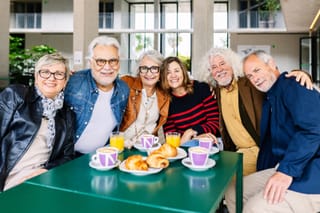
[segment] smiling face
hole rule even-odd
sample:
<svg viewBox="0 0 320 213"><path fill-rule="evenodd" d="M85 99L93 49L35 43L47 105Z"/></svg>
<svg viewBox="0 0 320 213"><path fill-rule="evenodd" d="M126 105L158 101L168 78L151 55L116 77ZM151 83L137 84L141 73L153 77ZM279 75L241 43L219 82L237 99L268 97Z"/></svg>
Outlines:
<svg viewBox="0 0 320 213"><path fill-rule="evenodd" d="M49 71L51 74L48 79L46 79L40 76L39 72L35 72L35 84L42 94L46 97L51 99L55 98L58 93L61 92L66 85L67 81L66 78L59 80L55 79L53 73L66 73L66 68L64 64L62 63L54 63L54 64L42 66L40 70L45 71Z"/></svg>
<svg viewBox="0 0 320 213"><path fill-rule="evenodd" d="M212 76L219 86L226 86L230 85L233 79L233 71L232 67L228 64L222 56L212 56L211 58L210 56L210 60L211 72Z"/></svg>
<svg viewBox="0 0 320 213"><path fill-rule="evenodd" d="M95 80L98 88L104 91L108 91L112 89L113 87L113 83L117 76L120 68L120 62L116 63L115 64L111 66L109 61L112 60L119 60L118 50L116 47L112 46L101 45L97 45L94 49L93 52L93 56L90 60L91 68L93 77ZM103 65L102 66L97 64L99 60L103 61L107 60L107 62Z"/></svg>
<svg viewBox="0 0 320 213"><path fill-rule="evenodd" d="M153 70L148 69L146 73L139 72L139 76L142 82L144 88L148 88L147 87L152 89L155 88L156 85L160 78L160 73L159 64L157 63L149 57L147 56L146 56L140 61L139 66L140 67L145 67L149 68L153 67L154 69L157 67L158 67L158 71L157 73L153 72L154 73L150 72Z"/></svg>
<svg viewBox="0 0 320 213"><path fill-rule="evenodd" d="M172 91L174 94L178 94L185 91L183 84L184 77L182 68L180 66L177 62L174 61L169 64L168 63L167 72L167 78L168 84L172 90Z"/></svg>
<svg viewBox="0 0 320 213"><path fill-rule="evenodd" d="M254 55L251 55L244 61L243 68L246 76L255 87L259 90L263 92L267 92L272 86L276 81L279 75L279 72L277 71L273 62L273 60L269 60L268 63L266 63Z"/></svg>

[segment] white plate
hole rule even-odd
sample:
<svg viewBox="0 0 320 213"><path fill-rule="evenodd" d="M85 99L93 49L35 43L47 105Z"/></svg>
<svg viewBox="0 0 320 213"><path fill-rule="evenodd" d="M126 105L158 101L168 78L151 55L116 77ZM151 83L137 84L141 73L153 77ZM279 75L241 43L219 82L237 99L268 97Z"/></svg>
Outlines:
<svg viewBox="0 0 320 213"><path fill-rule="evenodd" d="M154 150L158 149L161 145L160 143L153 144L155 145L153 147L149 149L145 149L142 145L141 143L135 143L133 146L137 149L142 152L147 152L149 150Z"/></svg>
<svg viewBox="0 0 320 213"><path fill-rule="evenodd" d="M209 158L206 165L204 166L193 166L191 162L190 158L185 158L182 160L182 164L186 167L187 167L192 170L195 171L205 171L209 169L210 168L214 167L216 164L215 160Z"/></svg>
<svg viewBox="0 0 320 213"><path fill-rule="evenodd" d="M89 166L92 168L96 169L97 170L103 171L107 171L112 169L120 165L121 161L119 160L117 160L116 164L112 166L108 167L103 167L97 163L92 161L89 162Z"/></svg>
<svg viewBox="0 0 320 213"><path fill-rule="evenodd" d="M119 169L124 172L130 173L137 176L142 176L154 174L159 172L163 169L161 168L151 168L149 167L147 171L139 170L130 170L125 167L125 164L126 160L124 161L120 164Z"/></svg>
<svg viewBox="0 0 320 213"><path fill-rule="evenodd" d="M210 151L209 154L212 155L218 153L220 151L219 148L218 148L214 146L213 146Z"/></svg>
<svg viewBox="0 0 320 213"><path fill-rule="evenodd" d="M177 155L174 157L168 157L167 159L171 162L181 159L185 158L186 156L187 158L187 153L184 149L177 147ZM150 154L153 150L152 151L148 151L148 155L150 155Z"/></svg>

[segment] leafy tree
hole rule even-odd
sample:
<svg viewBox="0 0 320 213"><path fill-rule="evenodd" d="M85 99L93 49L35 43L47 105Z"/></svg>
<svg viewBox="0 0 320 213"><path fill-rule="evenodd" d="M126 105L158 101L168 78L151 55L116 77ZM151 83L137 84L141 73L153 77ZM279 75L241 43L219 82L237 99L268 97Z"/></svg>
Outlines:
<svg viewBox="0 0 320 213"><path fill-rule="evenodd" d="M23 39L18 37L14 37L10 36L10 45L9 50L10 48L9 59L9 73L10 83L14 83L33 84L33 76L35 64L39 58L46 54L48 54L56 52L56 49L52 48L47 45L39 45L35 46L30 49L24 49L23 44Z"/></svg>

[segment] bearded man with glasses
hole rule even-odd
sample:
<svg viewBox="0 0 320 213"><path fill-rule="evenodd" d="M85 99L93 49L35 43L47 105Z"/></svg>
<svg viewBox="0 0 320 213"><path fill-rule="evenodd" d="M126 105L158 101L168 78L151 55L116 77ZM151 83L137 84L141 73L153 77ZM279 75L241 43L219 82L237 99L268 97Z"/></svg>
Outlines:
<svg viewBox="0 0 320 213"><path fill-rule="evenodd" d="M78 156L95 151L99 147L104 146L108 142L111 132L119 129L127 103L129 93L129 89L126 83L119 79L118 74L120 69L119 56L120 45L115 38L104 36L98 36L88 46L90 69L79 71L72 75L65 91L65 98L67 102L76 115L76 139L75 150Z"/></svg>

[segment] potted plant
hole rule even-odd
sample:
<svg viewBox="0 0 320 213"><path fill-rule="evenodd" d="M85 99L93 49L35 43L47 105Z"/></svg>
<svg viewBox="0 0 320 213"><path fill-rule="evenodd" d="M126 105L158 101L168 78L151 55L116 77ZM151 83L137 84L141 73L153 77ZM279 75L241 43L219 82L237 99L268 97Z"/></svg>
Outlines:
<svg viewBox="0 0 320 213"><path fill-rule="evenodd" d="M277 12L280 8L281 7L280 2L280 0L259 0L257 1L262 3L261 4L259 8L259 17L260 15L259 21L263 21L267 22L269 28L275 26L275 17Z"/></svg>
<svg viewBox="0 0 320 213"><path fill-rule="evenodd" d="M56 49L53 48L46 45L39 45L35 46L30 49L23 49L23 39L18 37L10 37L10 42L9 65L9 75L10 83L19 83L29 85L33 84L33 76L35 64L38 59L45 54L52 53L56 52Z"/></svg>
<svg viewBox="0 0 320 213"><path fill-rule="evenodd" d="M268 11L267 11L263 8L259 8L258 13L259 11L259 27L262 28L267 28L268 26Z"/></svg>
<svg viewBox="0 0 320 213"><path fill-rule="evenodd" d="M265 5L265 7L269 13L268 20L268 27L271 28L269 27L274 27L275 25L275 17L277 12L280 8L281 7L280 5L280 1L278 0L266 0Z"/></svg>

